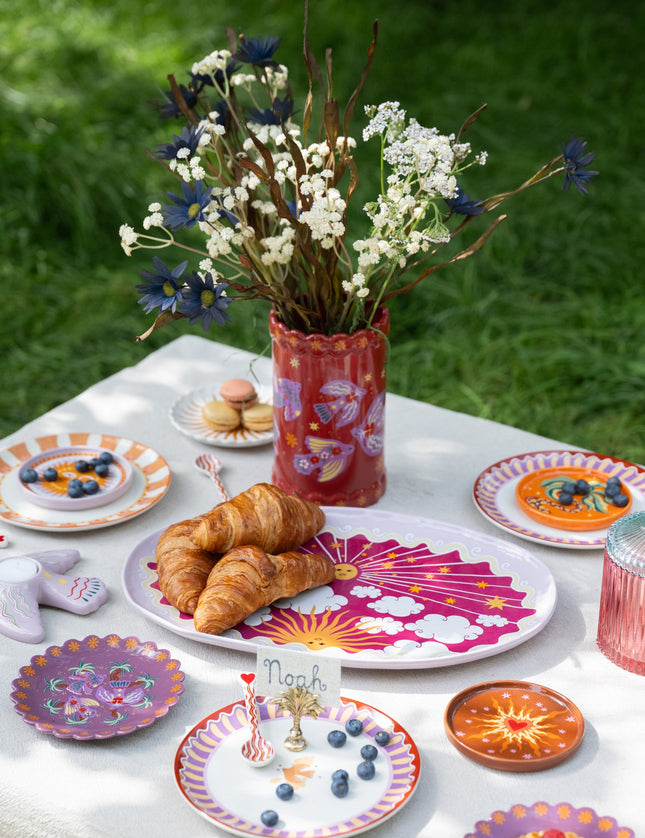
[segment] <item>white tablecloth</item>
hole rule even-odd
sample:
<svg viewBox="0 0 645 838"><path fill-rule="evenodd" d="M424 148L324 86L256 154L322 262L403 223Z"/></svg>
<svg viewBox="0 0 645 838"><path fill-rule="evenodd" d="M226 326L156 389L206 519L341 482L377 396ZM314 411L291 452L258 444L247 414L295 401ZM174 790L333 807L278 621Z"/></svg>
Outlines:
<svg viewBox="0 0 645 838"><path fill-rule="evenodd" d="M241 698L239 673L254 666L255 656L191 641L155 624L128 604L121 587L121 568L132 550L147 534L209 508L217 499L214 486L192 466L196 454L210 449L223 461L222 479L231 495L271 476L272 448L212 449L179 433L169 422L168 409L176 397L208 382L249 376L250 354L190 335L178 339L34 421L1 442L3 447L48 433L83 431L111 433L144 442L167 459L173 474L171 487L161 502L139 517L110 527L77 533L49 533L0 523L10 543L0 558L68 546L81 552L78 572L101 578L109 588L109 600L99 611L84 617L48 607L42 612L47 634L42 644L21 643L0 635L4 708L0 719L0 836L156 836L210 836L223 833L196 813L181 797L174 779L173 760L180 741L197 722L215 710ZM342 694L363 700L395 718L414 737L423 763L416 795L391 820L370 832L376 838L460 838L494 811L543 800L589 806L638 832L645 821L642 786L645 769L645 679L614 666L595 647L603 552L567 550L523 541L501 531L479 513L472 500L473 481L485 467L512 454L567 446L523 431L388 394L386 412L387 492L375 508L439 519L514 541L545 561L555 577L559 597L553 618L536 637L502 654L457 666L409 670L342 669ZM95 633L101 637L111 633L151 640L179 659L186 675L184 695L162 720L133 734L100 741L64 740L40 733L17 715L8 697L19 667L48 646ZM581 749L571 759L548 771L525 773L497 772L463 757L448 741L442 724L445 707L456 692L479 682L507 678L533 681L567 695L581 710L587 723ZM261 357L252 365L261 382L270 384L270 360Z"/></svg>

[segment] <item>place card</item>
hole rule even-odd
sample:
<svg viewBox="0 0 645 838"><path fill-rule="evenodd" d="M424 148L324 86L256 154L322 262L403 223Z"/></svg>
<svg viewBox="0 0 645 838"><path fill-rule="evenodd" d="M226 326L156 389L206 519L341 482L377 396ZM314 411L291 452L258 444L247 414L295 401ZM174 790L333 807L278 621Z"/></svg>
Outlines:
<svg viewBox="0 0 645 838"><path fill-rule="evenodd" d="M340 705L340 692L341 670L340 661L320 656L314 659L311 654L299 653L279 647L258 648L257 655L255 688L257 694L273 697L292 688L303 688L320 698L320 704L333 707Z"/></svg>

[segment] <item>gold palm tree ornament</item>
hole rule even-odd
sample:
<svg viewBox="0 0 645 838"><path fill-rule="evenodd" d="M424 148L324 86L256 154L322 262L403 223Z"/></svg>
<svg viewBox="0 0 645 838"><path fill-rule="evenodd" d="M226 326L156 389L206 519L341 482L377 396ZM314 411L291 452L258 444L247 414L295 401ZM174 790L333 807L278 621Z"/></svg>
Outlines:
<svg viewBox="0 0 645 838"><path fill-rule="evenodd" d="M318 703L319 695L315 695L302 687L292 687L275 698L269 703L276 704L282 712L292 714L293 722L288 736L283 743L287 749L293 751L300 751L306 748L307 742L302 733L300 724L302 716L310 716L315 719L325 708Z"/></svg>

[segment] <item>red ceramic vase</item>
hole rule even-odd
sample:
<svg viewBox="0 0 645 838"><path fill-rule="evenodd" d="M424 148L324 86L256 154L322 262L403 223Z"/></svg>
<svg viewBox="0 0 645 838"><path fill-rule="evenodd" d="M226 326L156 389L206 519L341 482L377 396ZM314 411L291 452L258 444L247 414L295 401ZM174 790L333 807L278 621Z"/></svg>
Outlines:
<svg viewBox="0 0 645 838"><path fill-rule="evenodd" d="M288 492L325 505L366 506L374 504L385 491L386 481L384 458L384 417L386 386L386 336L389 331L389 311L383 307L374 323L374 328L361 330L352 334L310 335L287 327L277 320L272 310L269 320L273 355L274 446L273 483Z"/></svg>

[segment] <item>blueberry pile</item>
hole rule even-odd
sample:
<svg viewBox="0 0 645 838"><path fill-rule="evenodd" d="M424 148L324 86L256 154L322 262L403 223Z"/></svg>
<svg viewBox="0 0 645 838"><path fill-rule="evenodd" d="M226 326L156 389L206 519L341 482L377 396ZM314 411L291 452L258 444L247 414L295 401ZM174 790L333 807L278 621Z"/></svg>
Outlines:
<svg viewBox="0 0 645 838"><path fill-rule="evenodd" d="M113 455L108 451L104 451L99 456L90 460L80 459L73 464L77 473L85 474L91 471L98 477L106 477L109 473L109 467L114 461ZM100 487L96 479L82 480L78 478L74 478L68 481L67 495L72 498L79 498L85 495L94 495L99 491ZM38 481L39 475L35 469L30 468L22 471L20 478L25 483L30 484ZM59 478L58 471L53 467L48 467L43 471L41 479L45 482L56 482Z"/></svg>
<svg viewBox="0 0 645 838"><path fill-rule="evenodd" d="M563 484L558 497L558 502L564 506L572 505L575 496L587 496L591 491L591 487L587 481L579 478L576 482L568 481ZM624 507L628 504L629 500L628 496L622 491L623 487L619 478L614 476L608 478L604 491L604 498L606 502L620 508Z"/></svg>
<svg viewBox="0 0 645 838"><path fill-rule="evenodd" d="M356 767L356 775L363 780L371 780L376 774L374 762L378 756L378 750L373 744L369 743L362 746L360 753L362 760ZM358 719L353 718L346 721L345 730L336 729L329 732L327 738L328 744L334 748L343 747L347 741L347 735L354 737L359 736L363 730L363 723ZM331 776L331 792L335 797L342 798L349 794L350 774L344 769L336 769ZM276 788L276 795L280 800L287 801L294 796L294 787L288 783L281 783ZM263 825L268 826L275 826L280 818L276 810L268 809L261 813L260 818ZM390 742L390 734L385 730L378 730L374 736L375 743L385 747Z"/></svg>

